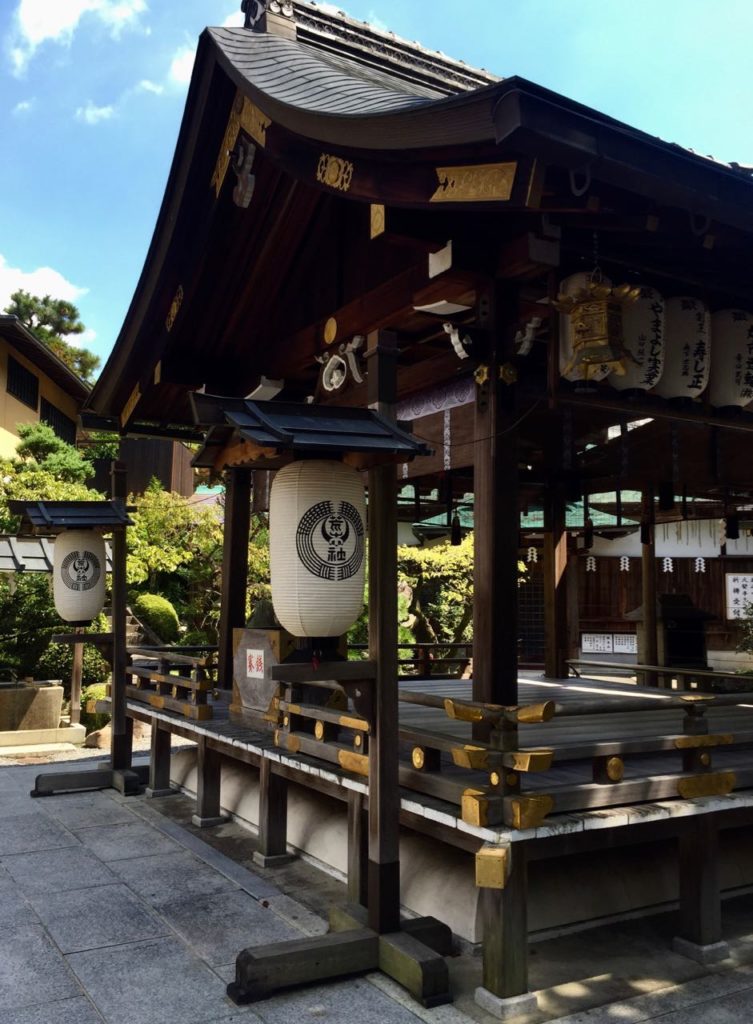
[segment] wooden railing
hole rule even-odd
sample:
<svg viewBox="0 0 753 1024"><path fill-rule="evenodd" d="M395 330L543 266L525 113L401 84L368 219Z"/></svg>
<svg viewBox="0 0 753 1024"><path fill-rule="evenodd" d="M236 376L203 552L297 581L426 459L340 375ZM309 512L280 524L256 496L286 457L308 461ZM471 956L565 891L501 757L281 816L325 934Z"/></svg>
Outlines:
<svg viewBox="0 0 753 1024"><path fill-rule="evenodd" d="M420 678L458 678L469 664L472 658L473 642L441 643L408 643L398 644L398 654L399 676L403 678L413 677ZM351 644L348 649L363 658L367 658L367 644Z"/></svg>
<svg viewBox="0 0 753 1024"><path fill-rule="evenodd" d="M130 663L127 669L127 674L131 681L126 687L127 698L145 703L159 710L174 711L190 719L205 720L212 718L212 708L207 699L215 685L216 669L215 647L188 647L150 646L128 648Z"/></svg>

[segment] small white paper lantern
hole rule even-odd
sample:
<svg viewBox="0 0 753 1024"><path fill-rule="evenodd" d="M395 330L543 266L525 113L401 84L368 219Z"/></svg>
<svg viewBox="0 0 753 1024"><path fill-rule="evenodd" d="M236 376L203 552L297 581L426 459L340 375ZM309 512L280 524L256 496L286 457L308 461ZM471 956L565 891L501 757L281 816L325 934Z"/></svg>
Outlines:
<svg viewBox="0 0 753 1024"><path fill-rule="evenodd" d="M105 542L102 536L92 530L68 530L58 535L54 542L53 583L54 601L57 612L63 620L73 625L88 625L103 608L105 598L106 568Z"/></svg>
<svg viewBox="0 0 753 1024"><path fill-rule="evenodd" d="M274 610L282 626L295 636L308 637L340 636L355 622L362 610L365 566L365 510L364 489L359 472L338 462L319 460L293 462L276 473L270 496L270 570Z"/></svg>
<svg viewBox="0 0 753 1024"><path fill-rule="evenodd" d="M665 304L662 295L652 287L641 287L639 297L633 302L624 306L622 316L623 340L628 357L624 360L625 373L621 375L613 372L609 376L609 384L618 390L648 390L654 387L661 377L664 365L664 316Z"/></svg>
<svg viewBox="0 0 753 1024"><path fill-rule="evenodd" d="M665 304L665 353L663 373L655 388L655 393L664 398L697 398L702 394L708 383L710 364L710 316L708 308L701 300L691 297L682 296L669 299Z"/></svg>
<svg viewBox="0 0 753 1024"><path fill-rule="evenodd" d="M725 309L711 315L712 359L709 387L709 399L713 407L744 407L753 400L753 313L738 309Z"/></svg>

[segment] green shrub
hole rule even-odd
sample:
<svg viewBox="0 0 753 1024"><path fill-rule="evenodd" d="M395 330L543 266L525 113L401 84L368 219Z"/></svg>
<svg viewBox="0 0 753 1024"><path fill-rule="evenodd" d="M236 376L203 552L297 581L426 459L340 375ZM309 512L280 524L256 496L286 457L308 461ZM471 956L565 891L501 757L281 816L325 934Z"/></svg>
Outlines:
<svg viewBox="0 0 753 1024"><path fill-rule="evenodd" d="M106 713L90 713L86 711L87 702L91 700L100 700L106 698L106 685L103 683L97 683L82 688L81 701L81 713L80 720L81 724L85 726L87 735L91 732L102 728L110 722L110 715Z"/></svg>
<svg viewBox="0 0 753 1024"><path fill-rule="evenodd" d="M163 643L173 643L178 640L180 623L174 607L166 598L155 594L139 594L132 605L134 615L153 631Z"/></svg>
<svg viewBox="0 0 753 1024"><path fill-rule="evenodd" d="M34 672L35 678L48 679L60 679L65 687L66 693L70 693L73 657L73 645L51 643L38 659ZM101 683L107 680L110 674L110 667L97 648L85 643L83 652L82 685Z"/></svg>

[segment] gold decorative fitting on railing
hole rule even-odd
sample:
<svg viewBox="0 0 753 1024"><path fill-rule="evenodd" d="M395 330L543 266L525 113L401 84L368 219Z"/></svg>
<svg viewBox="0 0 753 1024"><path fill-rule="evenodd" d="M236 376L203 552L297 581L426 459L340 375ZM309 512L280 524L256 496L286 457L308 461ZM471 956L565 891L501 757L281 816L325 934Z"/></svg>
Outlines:
<svg viewBox="0 0 753 1024"><path fill-rule="evenodd" d="M504 755L504 763L515 771L525 773L546 771L550 769L554 758L554 749L542 749L507 752Z"/></svg>
<svg viewBox="0 0 753 1024"><path fill-rule="evenodd" d="M730 734L707 734L695 736L690 735L677 737L674 744L677 749L689 749L705 747L712 747L724 745L731 745L734 741L734 736Z"/></svg>
<svg viewBox="0 0 753 1024"><path fill-rule="evenodd" d="M475 883L478 888L504 889L510 874L511 862L511 849L509 845L501 846L484 845L478 850L475 857Z"/></svg>
<svg viewBox="0 0 753 1024"><path fill-rule="evenodd" d="M517 162L463 166L443 166L435 168L438 184L430 202L473 202L506 201L510 199L517 169Z"/></svg>
<svg viewBox="0 0 753 1024"><path fill-rule="evenodd" d="M517 830L535 828L541 824L554 807L554 801L551 796L543 794L509 797L505 799L505 809L504 820L507 825Z"/></svg>
<svg viewBox="0 0 753 1024"><path fill-rule="evenodd" d="M368 776L369 772L369 761L368 756L354 752L340 749L338 752L338 761L341 767L346 770L362 776Z"/></svg>
<svg viewBox="0 0 753 1024"><path fill-rule="evenodd" d="M316 179L326 186L346 193L350 188L354 171L354 164L342 158L328 154L322 154L317 165Z"/></svg>
<svg viewBox="0 0 753 1024"><path fill-rule="evenodd" d="M375 239L385 232L386 226L386 212L384 204L371 204L370 209L370 239Z"/></svg>
<svg viewBox="0 0 753 1024"><path fill-rule="evenodd" d="M680 779L677 785L678 795L685 799L690 799L711 796L725 796L732 792L736 783L736 774L731 771L701 774Z"/></svg>

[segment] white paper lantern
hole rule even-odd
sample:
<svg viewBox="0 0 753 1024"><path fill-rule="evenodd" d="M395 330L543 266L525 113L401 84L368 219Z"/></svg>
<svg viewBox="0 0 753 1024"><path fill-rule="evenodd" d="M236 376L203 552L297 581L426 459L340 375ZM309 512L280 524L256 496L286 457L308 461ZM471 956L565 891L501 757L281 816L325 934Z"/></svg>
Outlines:
<svg viewBox="0 0 753 1024"><path fill-rule="evenodd" d="M573 324L573 319L570 315L560 314L559 349L560 374L567 380L574 381L590 380L595 381L603 380L609 374L610 366L591 367L586 371L583 365L578 365L574 359L575 349L575 332ZM582 289L588 286L592 276L589 272L579 272L564 279L560 284L559 293L565 295L575 295ZM606 286L611 286L611 280L604 275L601 282Z"/></svg>
<svg viewBox="0 0 753 1024"><path fill-rule="evenodd" d="M294 462L276 473L270 496L270 565L273 606L281 625L294 636L313 637L340 636L354 623L362 611L365 567L365 510L364 489L359 473L339 462L313 460Z"/></svg>
<svg viewBox="0 0 753 1024"><path fill-rule="evenodd" d="M714 313L711 318L712 358L709 386L709 400L714 407L747 406L753 399L753 313L738 309L726 309Z"/></svg>
<svg viewBox="0 0 753 1024"><path fill-rule="evenodd" d="M655 388L655 393L665 398L697 398L702 394L708 383L710 364L710 315L707 306L699 299L684 296L668 299L665 304L665 353L663 373Z"/></svg>
<svg viewBox="0 0 753 1024"><path fill-rule="evenodd" d="M105 542L101 535L91 530L68 530L58 535L54 541L53 586L55 607L61 618L72 625L87 625L101 612L105 600L106 566Z"/></svg>
<svg viewBox="0 0 753 1024"><path fill-rule="evenodd" d="M618 390L648 390L654 387L661 378L664 364L664 299L658 291L649 287L642 287L637 301L624 306L622 314L623 340L628 357L625 361L625 371L623 375L612 372L609 376L609 384Z"/></svg>

